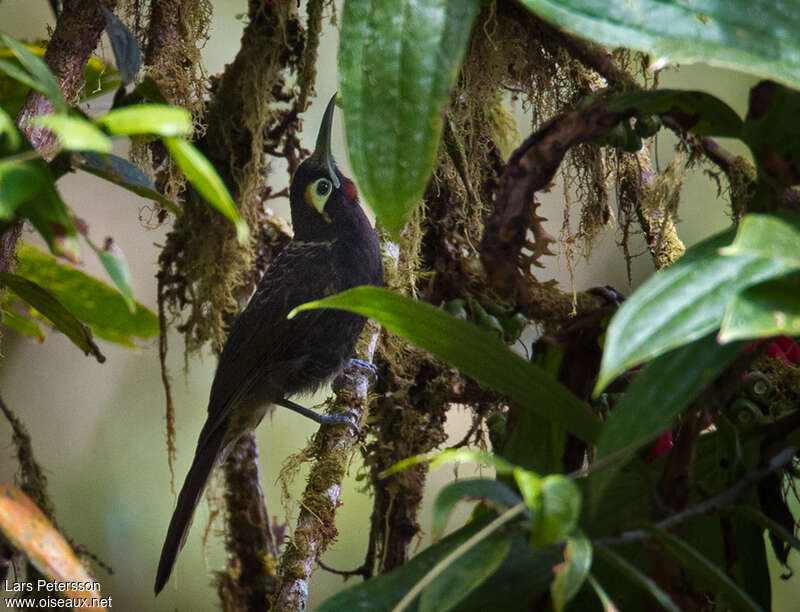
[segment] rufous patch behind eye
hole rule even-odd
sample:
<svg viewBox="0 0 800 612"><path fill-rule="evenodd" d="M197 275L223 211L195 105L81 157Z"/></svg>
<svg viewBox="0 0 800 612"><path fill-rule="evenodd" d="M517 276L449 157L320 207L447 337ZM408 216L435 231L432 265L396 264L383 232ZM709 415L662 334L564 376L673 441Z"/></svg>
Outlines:
<svg viewBox="0 0 800 612"><path fill-rule="evenodd" d="M348 198L352 199L356 197L356 189L354 183L351 181L346 181L344 187L345 194Z"/></svg>

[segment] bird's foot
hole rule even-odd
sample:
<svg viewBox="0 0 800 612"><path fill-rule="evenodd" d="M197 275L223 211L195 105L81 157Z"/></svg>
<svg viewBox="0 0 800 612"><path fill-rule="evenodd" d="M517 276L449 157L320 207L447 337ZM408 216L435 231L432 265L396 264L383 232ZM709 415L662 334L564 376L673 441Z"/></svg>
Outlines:
<svg viewBox="0 0 800 612"><path fill-rule="evenodd" d="M323 414L300 405L290 400L284 398L275 402L276 404L289 409L310 419L322 425L348 425L352 427L356 436L360 436L360 429L354 415L350 413Z"/></svg>
<svg viewBox="0 0 800 612"><path fill-rule="evenodd" d="M374 381L377 377L377 366L369 361L364 360L355 358L351 358L348 367L356 369L361 371L366 374Z"/></svg>

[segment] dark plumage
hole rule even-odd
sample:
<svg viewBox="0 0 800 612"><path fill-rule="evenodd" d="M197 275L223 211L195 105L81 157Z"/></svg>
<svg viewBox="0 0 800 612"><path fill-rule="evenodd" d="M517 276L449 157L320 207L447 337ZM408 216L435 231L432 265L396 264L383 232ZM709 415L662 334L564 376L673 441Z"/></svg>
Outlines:
<svg viewBox="0 0 800 612"><path fill-rule="evenodd" d="M382 283L382 264L377 238L359 203L353 183L338 171L330 153L330 133L335 96L326 109L314 153L299 166L291 182L290 200L294 237L268 269L247 306L233 324L221 355L211 390L206 422L200 434L194 460L181 490L160 557L154 592L159 593L167 581L186 537L193 513L213 467L224 460L226 448L243 434L257 426L271 403L292 406L286 400L289 396L314 391L341 371L350 359L365 319L352 313L334 310L305 311L289 321L286 316L296 306L355 286ZM319 422L342 422L318 414Z"/></svg>

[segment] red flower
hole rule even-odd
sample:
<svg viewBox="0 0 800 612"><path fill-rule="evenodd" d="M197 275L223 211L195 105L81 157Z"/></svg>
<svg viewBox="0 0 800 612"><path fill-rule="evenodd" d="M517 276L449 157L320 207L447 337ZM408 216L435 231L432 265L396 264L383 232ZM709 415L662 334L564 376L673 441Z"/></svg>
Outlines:
<svg viewBox="0 0 800 612"><path fill-rule="evenodd" d="M767 347L767 356L779 359L787 366L800 363L800 346L791 338L785 335L781 335L776 337Z"/></svg>
<svg viewBox="0 0 800 612"><path fill-rule="evenodd" d="M672 431L667 431L659 437L659 439L654 443L646 460L645 461L649 464L651 463L661 456L669 452L673 446Z"/></svg>

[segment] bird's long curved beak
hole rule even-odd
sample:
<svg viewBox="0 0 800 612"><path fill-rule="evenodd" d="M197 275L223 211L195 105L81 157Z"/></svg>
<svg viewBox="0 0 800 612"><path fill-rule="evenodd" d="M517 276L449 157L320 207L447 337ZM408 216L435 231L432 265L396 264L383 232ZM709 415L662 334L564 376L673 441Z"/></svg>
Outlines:
<svg viewBox="0 0 800 612"><path fill-rule="evenodd" d="M336 98L338 94L334 94L328 104L325 111L320 127L316 143L315 149L311 157L317 164L326 169L335 188L339 189L340 185L339 178L335 171L335 166L331 150L331 132Z"/></svg>

